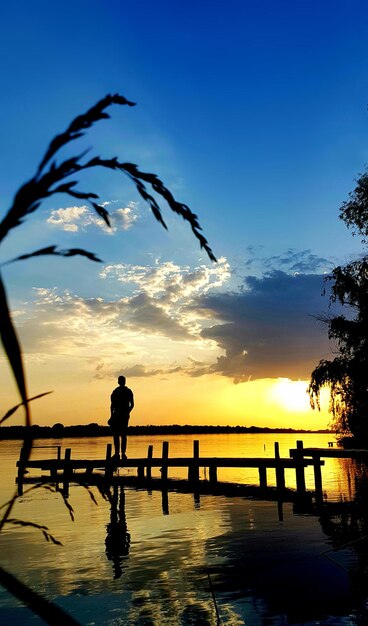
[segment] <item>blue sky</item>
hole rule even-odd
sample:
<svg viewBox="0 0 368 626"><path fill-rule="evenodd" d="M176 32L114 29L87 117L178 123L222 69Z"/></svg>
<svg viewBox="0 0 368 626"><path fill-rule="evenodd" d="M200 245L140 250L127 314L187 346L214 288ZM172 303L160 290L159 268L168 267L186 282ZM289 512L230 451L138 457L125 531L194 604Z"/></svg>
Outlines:
<svg viewBox="0 0 368 626"><path fill-rule="evenodd" d="M242 382L252 379L307 379L311 366L328 352L322 329L310 317L328 305L320 296L323 273L361 252L361 245L338 219L338 210L367 164L368 6L362 1L308 2L166 2L82 1L55 3L39 1L3 5L0 16L0 75L2 88L0 127L3 166L1 180L2 213L6 211L18 186L32 175L51 137L107 93L119 92L137 103L136 108L111 108L111 120L99 123L79 145L103 156L117 156L159 174L180 201L187 203L197 215L216 256L227 260L213 268L186 225L164 208L169 234L159 227L128 181L118 174L98 172L84 176L82 188L96 191L116 217L116 234L106 234L83 203L60 196L51 199L4 243L1 259L54 243L64 247L85 247L97 253L106 263L102 267L80 260L33 260L3 269L26 351L38 356L29 364L31 375L37 359L45 365L56 355L54 342L63 340L60 327L69 328L101 299L110 309L126 297L124 315L136 320L133 335L114 337L120 357L108 359L104 351L76 356L76 339L64 336L63 356L77 359L75 367L88 388L95 374L83 364L95 360L107 390L118 368L130 371L137 385L140 378L167 380L177 375ZM100 310L101 323L117 332L125 317L104 319ZM59 307L60 325L51 337L47 332ZM38 353L35 346L35 326L41 329ZM154 344L157 339L169 346L165 353ZM37 393L42 371L34 374ZM194 286L189 293L184 287L184 278ZM279 322L270 314L279 307ZM191 345L184 349L186 331Z"/></svg>

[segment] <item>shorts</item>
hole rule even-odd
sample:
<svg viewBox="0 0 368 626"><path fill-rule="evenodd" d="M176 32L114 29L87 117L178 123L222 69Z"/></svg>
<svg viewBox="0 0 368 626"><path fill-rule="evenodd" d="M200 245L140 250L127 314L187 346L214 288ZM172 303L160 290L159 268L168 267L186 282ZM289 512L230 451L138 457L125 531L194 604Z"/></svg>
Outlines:
<svg viewBox="0 0 368 626"><path fill-rule="evenodd" d="M126 434L128 428L129 418L130 416L123 415L121 416L113 417L109 419L108 423L110 427L113 434L115 435Z"/></svg>

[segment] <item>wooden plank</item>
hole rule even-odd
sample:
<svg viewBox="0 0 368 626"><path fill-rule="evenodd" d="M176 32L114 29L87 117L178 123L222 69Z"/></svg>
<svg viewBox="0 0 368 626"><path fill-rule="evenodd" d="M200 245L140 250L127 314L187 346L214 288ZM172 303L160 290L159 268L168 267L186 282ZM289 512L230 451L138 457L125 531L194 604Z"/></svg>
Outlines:
<svg viewBox="0 0 368 626"><path fill-rule="evenodd" d="M269 458L249 458L243 457L237 458L203 457L196 461L199 467L209 467L214 466L218 467L243 468L256 468L261 467L274 468L280 464L285 468L296 468L296 462L294 458L283 458L279 459ZM124 467L131 468L136 468L140 465L154 467L162 467L163 463L169 467L188 467L193 461L192 457L183 458L175 457L167 458L155 457L148 462L148 458L140 458L124 460ZM104 469L106 464L106 459L71 459L68 465L73 469L85 469L90 466L96 469ZM27 468L38 468L44 470L50 470L51 468L64 469L65 464L65 460L47 459L45 460L31 460L27 462ZM316 460L305 458L300 462L306 467L314 464ZM321 460L319 464L324 465L324 461ZM117 466L123 465L118 461ZM19 460L16 465L19 467Z"/></svg>
<svg viewBox="0 0 368 626"><path fill-rule="evenodd" d="M324 448L303 448L303 454L304 458L306 457L343 458L368 458L368 450L364 449L346 449ZM291 457L294 457L298 455L298 449L290 449L289 452Z"/></svg>

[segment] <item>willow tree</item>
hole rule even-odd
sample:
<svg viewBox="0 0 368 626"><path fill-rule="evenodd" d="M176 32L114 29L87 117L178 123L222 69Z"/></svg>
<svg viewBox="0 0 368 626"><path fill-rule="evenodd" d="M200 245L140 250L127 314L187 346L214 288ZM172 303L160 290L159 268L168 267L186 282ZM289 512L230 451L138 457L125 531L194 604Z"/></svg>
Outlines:
<svg viewBox="0 0 368 626"><path fill-rule="evenodd" d="M326 279L331 285L331 303L342 304L342 314L328 316L325 320L328 326L328 335L337 353L333 360L321 360L312 373L308 389L312 408L320 408L320 395L322 388L327 387L330 392L330 411L333 417L333 424L338 432L368 439L368 256L364 251L360 258L344 266L337 266ZM348 199L341 207L339 216L353 232L361 237L364 247L368 242L368 172L358 178L356 189L350 194Z"/></svg>

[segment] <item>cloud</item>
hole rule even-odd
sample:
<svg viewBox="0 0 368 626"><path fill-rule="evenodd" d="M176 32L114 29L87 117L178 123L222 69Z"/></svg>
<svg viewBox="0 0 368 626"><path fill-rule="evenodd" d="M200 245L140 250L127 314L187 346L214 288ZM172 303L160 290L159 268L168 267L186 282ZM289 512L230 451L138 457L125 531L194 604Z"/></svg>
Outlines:
<svg viewBox="0 0 368 626"><path fill-rule="evenodd" d="M122 373L125 377L129 378L152 377L163 373L163 370L157 369L150 369L142 364L126 365L122 364L118 369L112 365L105 367L103 363L96 366L96 372L93 378L102 380L106 379L115 378L117 379Z"/></svg>
<svg viewBox="0 0 368 626"><path fill-rule="evenodd" d="M100 274L103 279L112 278L123 284L136 286L140 292L144 292L151 298L159 300L162 304L177 303L183 300L191 299L198 295L220 287L230 278L230 266L226 258L220 258L217 264L210 266L204 265L194 268L187 266L180 266L172 262L161 262L156 260L154 266L147 266L123 264L106 265Z"/></svg>
<svg viewBox="0 0 368 626"><path fill-rule="evenodd" d="M109 351L128 347L130 342L138 343L138 336L150 337L156 336L174 341L193 341L189 332L180 322L170 316L144 293L130 297L109 301L99 298L85 298L66 292L60 294L54 289L35 289L35 299L32 312L28 311L27 319L20 319L19 328L26 352L42 352L49 353L68 351L72 353L79 350L88 353L95 350Z"/></svg>
<svg viewBox="0 0 368 626"><path fill-rule="evenodd" d="M199 299L198 306L220 322L202 330L202 337L216 341L225 354L219 357L210 370L232 378L236 383L256 378L285 377L292 379L308 378L313 368L321 358L331 354L325 326L314 317L328 306L328 297L322 300L323 278L320 274L290 275L281 271L275 271L261 278L248 277L241 291L236 293L208 295Z"/></svg>
<svg viewBox="0 0 368 626"><path fill-rule="evenodd" d="M112 229L115 230L127 230L132 227L135 222L138 218L138 215L136 211L137 203L130 202L128 206L123 208L119 208L115 210L110 212Z"/></svg>
<svg viewBox="0 0 368 626"><path fill-rule="evenodd" d="M330 272L334 265L336 265L336 259L323 257L315 254L309 249L300 251L290 248L280 255L266 256L261 255L262 247L256 248L250 245L247 249L248 258L245 264L246 269L249 270L259 267L263 275L264 274L271 271L279 270L291 273L315 274L320 273Z"/></svg>
<svg viewBox="0 0 368 626"><path fill-rule="evenodd" d="M157 376L162 378L166 378L173 374L182 374L193 377L198 377L209 373L209 364L200 362L188 357L187 361L180 365L170 365L160 368L150 368L146 365L141 363L136 363L132 365L127 364L127 359L122 359L118 368L111 363L108 364L102 363L95 365L95 370L94 379L104 379L117 378L122 374L127 377L132 378L140 378L147 377L151 378Z"/></svg>
<svg viewBox="0 0 368 626"><path fill-rule="evenodd" d="M135 222L138 218L137 207L137 203L131 201L126 207L114 209L110 211L110 218L111 228L109 228L103 219L86 206L75 206L55 209L51 210L49 218L47 220L48 223L58 227L65 231L74 232L81 230L85 230L91 226L97 227L107 234L111 234L119 230L127 230L132 227ZM108 202L104 202L101 206L106 206L112 204Z"/></svg>
<svg viewBox="0 0 368 626"><path fill-rule="evenodd" d="M223 258L217 266L181 267L172 263L156 263L153 268L141 266L108 266L105 275L109 278L116 275L126 295L115 299L85 298L67 291L62 292L54 288L37 288L33 290L34 298L22 308L23 312L19 317L18 329L26 352L34 358L50 359L56 356L84 360L90 370L94 364L104 362L108 364L96 372L100 378L113 375L122 364L137 376L161 376L182 372L194 377L205 372L205 367L188 361L189 357L210 366L219 350L215 342L200 335L201 331L208 322L204 313L193 314L190 307L200 295L206 294L224 284L230 274L228 263Z"/></svg>
<svg viewBox="0 0 368 626"><path fill-rule="evenodd" d="M220 258L217 264L209 266L203 265L193 268L186 266L180 266L172 262L161 262L157 260L153 266L143 266L123 264L107 265L100 274L101 278L116 280L132 290L136 296L139 307L136 312L136 320L141 319L150 313L145 308L150 306L156 308L156 316L160 309L164 314L162 321L175 319L177 324L190 335L199 339L203 321L206 317L206 313L193 315L189 305L195 302L198 297L211 291L220 289L229 279L231 275L229 262L224 258ZM170 321L167 331L172 326ZM164 325L161 332L165 332Z"/></svg>
<svg viewBox="0 0 368 626"><path fill-rule="evenodd" d="M22 304L22 313L18 318L18 328L27 353L43 357L57 354L83 359L99 378L114 376L121 368L131 376L165 376L179 372L191 377L222 375L238 382L262 378L306 379L319 360L331 355L326 326L315 318L328 307L328 297L320 297L324 287L322 274L288 273L277 269L261 277L247 276L237 291L223 292L230 275L230 266L224 258L217 265L191 268L170 263L155 263L154 267L123 264L106 266L101 275L105 279L118 281L127 294L117 299L87 298L68 292L61 293L54 289L36 289L32 306ZM96 365L104 362L103 366L96 370Z"/></svg>
<svg viewBox="0 0 368 626"><path fill-rule="evenodd" d="M65 231L75 232L79 230L83 223L87 222L89 214L88 208L85 206L71 206L73 207L62 208L51 210L50 216L47 220L48 223L55 225L61 228Z"/></svg>

